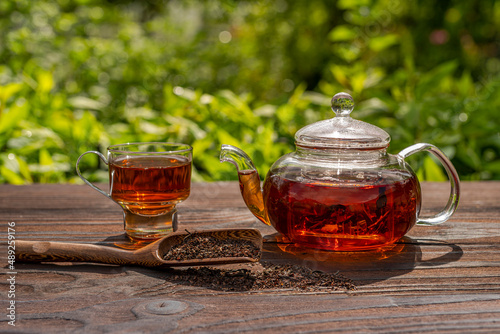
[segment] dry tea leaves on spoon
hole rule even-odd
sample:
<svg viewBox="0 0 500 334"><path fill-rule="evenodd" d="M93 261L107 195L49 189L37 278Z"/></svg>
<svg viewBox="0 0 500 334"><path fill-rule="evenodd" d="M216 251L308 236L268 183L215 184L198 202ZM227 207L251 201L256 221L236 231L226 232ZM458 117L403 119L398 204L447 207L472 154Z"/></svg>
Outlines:
<svg viewBox="0 0 500 334"><path fill-rule="evenodd" d="M211 236L195 233L190 233L182 242L172 247L163 257L164 260L171 261L178 261L200 259L226 257L247 257L255 259L260 258L261 249L249 240L239 239L221 239Z"/></svg>

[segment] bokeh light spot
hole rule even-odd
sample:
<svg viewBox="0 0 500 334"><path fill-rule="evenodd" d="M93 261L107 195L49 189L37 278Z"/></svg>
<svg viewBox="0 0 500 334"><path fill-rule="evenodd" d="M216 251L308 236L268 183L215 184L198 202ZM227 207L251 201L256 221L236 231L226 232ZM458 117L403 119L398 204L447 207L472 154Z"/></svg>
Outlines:
<svg viewBox="0 0 500 334"><path fill-rule="evenodd" d="M232 39L232 34L228 31L223 31L219 33L219 38L220 42L225 43L223 44L229 43Z"/></svg>

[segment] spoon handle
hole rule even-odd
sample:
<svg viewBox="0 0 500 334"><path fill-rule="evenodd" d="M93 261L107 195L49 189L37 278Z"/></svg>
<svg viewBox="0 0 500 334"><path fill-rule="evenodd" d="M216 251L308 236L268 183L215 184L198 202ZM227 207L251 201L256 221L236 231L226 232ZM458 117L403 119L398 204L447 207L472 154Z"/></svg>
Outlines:
<svg viewBox="0 0 500 334"><path fill-rule="evenodd" d="M17 261L24 262L88 262L112 264L135 264L132 256L133 252L111 247L91 244L71 243L40 241L28 241L16 240L16 248L15 253Z"/></svg>

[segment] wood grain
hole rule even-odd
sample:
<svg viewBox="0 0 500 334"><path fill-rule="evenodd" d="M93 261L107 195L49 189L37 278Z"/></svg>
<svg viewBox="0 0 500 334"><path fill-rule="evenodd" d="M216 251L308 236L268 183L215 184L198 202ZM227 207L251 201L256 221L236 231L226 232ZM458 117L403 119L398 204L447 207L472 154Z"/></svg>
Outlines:
<svg viewBox="0 0 500 334"><path fill-rule="evenodd" d="M243 332L277 333L314 332L352 332L431 333L500 332L500 192L500 182L463 182L461 200L456 214L446 223L433 227L418 226L392 248L371 252L338 253L304 250L282 242L272 229L258 222L246 208L236 182L221 182L209 184L193 184L191 197L179 206L180 230L193 230L201 228L258 228L265 237L261 262L295 263L319 270L341 273L357 282L357 290L309 293L280 289L255 292L226 292L172 281L173 271L126 266L65 263L48 265L16 263L16 333L49 332L53 333L80 332L224 333ZM0 223L3 227L1 257L6 264L6 222L16 222L15 235L18 240L62 241L112 246L124 238L121 208L85 185L38 185L22 186L0 185ZM450 186L440 183L423 183L423 213L429 215L438 211L446 204ZM9 271L3 267L0 282L2 305L7 305ZM2 316L0 331L13 330ZM228 265L235 268L243 265Z"/></svg>

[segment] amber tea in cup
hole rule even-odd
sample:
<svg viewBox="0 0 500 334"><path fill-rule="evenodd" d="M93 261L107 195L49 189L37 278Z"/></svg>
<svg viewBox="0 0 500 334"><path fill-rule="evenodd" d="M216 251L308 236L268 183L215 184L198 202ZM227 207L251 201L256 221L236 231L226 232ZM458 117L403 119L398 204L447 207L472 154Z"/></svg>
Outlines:
<svg viewBox="0 0 500 334"><path fill-rule="evenodd" d="M108 146L108 158L104 157L100 152L90 151L81 155L77 162L77 173L86 183L120 205L123 209L125 230L128 236L134 239L157 239L177 230L177 212L176 205L188 198L190 191L192 152L192 147L186 144L170 143L133 143ZM89 153L96 153L109 167L109 194L96 187L83 177L79 170L79 163L82 157Z"/></svg>

